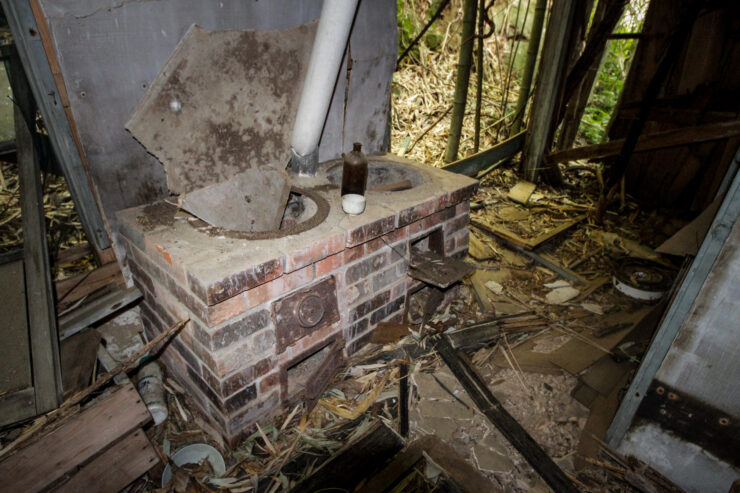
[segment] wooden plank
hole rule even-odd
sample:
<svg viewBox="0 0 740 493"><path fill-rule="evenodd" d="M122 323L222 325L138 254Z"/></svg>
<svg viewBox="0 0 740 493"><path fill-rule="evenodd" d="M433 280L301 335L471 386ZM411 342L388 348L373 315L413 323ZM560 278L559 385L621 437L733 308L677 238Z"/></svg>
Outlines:
<svg viewBox="0 0 740 493"><path fill-rule="evenodd" d="M48 132L54 151L62 168L78 213L88 238L93 242L99 251L110 247L110 240L78 151L76 147L63 105L60 100L58 91L39 32L39 28L34 17L30 2L18 2L10 0L0 0L9 25L37 104Z"/></svg>
<svg viewBox="0 0 740 493"><path fill-rule="evenodd" d="M15 128L22 213L22 226L24 234L24 267L33 378L36 395L36 413L42 413L57 407L61 401L62 391L56 319L51 280L39 161L36 151L35 140L38 134L26 123L34 121L35 104L18 55L16 51L4 50L8 58L6 66L14 97Z"/></svg>
<svg viewBox="0 0 740 493"><path fill-rule="evenodd" d="M485 222L477 220L471 220L471 224L477 227L493 234L527 250L532 250L544 242L565 231L581 221L587 216L583 214L564 222L558 226L532 238L523 238L503 226L495 225Z"/></svg>
<svg viewBox="0 0 740 493"><path fill-rule="evenodd" d="M61 426L0 462L0 482L7 491L35 492L49 487L61 478L96 456L111 443L151 420L151 416L133 385L128 384L122 387L100 401L64 422Z"/></svg>
<svg viewBox="0 0 740 493"><path fill-rule="evenodd" d="M127 289L114 291L83 305L59 318L60 340L63 340L79 332L89 326L116 312L126 306L136 301L142 297L141 293L135 286Z"/></svg>
<svg viewBox="0 0 740 493"><path fill-rule="evenodd" d="M521 151L525 141L526 131L521 131L508 139L495 145L491 148L473 155L449 164L443 167L444 170L468 176L475 176L481 171L498 162L512 158L517 152Z"/></svg>
<svg viewBox="0 0 740 493"><path fill-rule="evenodd" d="M63 387L65 397L84 389L89 385L93 379L93 374L97 357L97 353L101 338L97 331L91 330L77 334L61 342L60 353L61 351L61 364Z"/></svg>
<svg viewBox="0 0 740 493"><path fill-rule="evenodd" d="M627 431L644 396L654 378L692 305L698 294L740 214L740 172L734 176L733 182L691 267L660 324L653 340L648 349L609 429L605 440L613 447L618 446Z"/></svg>
<svg viewBox="0 0 740 493"><path fill-rule="evenodd" d="M526 431L508 412L493 394L482 379L468 362L462 359L450 344L448 338L443 335L437 339L435 346L440 355L466 391L478 408L490 421L522 455L542 478L554 491L576 493L580 491L539 445Z"/></svg>
<svg viewBox="0 0 740 493"><path fill-rule="evenodd" d="M24 389L0 396L0 427L18 422L36 415L35 404L35 391L33 387L28 387Z"/></svg>
<svg viewBox="0 0 740 493"><path fill-rule="evenodd" d="M350 491L363 479L380 467L403 447L403 439L394 431L379 421L375 421L367 431L341 449L310 476L299 483L291 491L298 493L309 493L321 491Z"/></svg>
<svg viewBox="0 0 740 493"><path fill-rule="evenodd" d="M727 138L740 134L740 121L731 121L669 130L642 135L638 140L634 152L643 152ZM592 160L615 156L619 153L626 139L618 139L606 143L570 149L549 154L545 158L546 162L551 163L565 162L585 159Z"/></svg>
<svg viewBox="0 0 740 493"><path fill-rule="evenodd" d="M566 64L567 47L573 22L574 0L554 0L552 7L543 45L538 80L534 93L529 132L522 160L524 173L524 178L531 182L536 182L544 156L552 137L552 122L556 115Z"/></svg>
<svg viewBox="0 0 740 493"><path fill-rule="evenodd" d="M89 490L104 492L113 492L121 490L130 483L156 465L159 459L152 445L146 435L140 428L129 434L119 442L113 445L75 474L68 481L52 491L60 493L76 493Z"/></svg>
<svg viewBox="0 0 740 493"><path fill-rule="evenodd" d="M56 291L57 301L71 302L79 299L111 283L117 283L122 284L123 280L118 263L115 262L106 264L91 271L84 273L56 282Z"/></svg>
<svg viewBox="0 0 740 493"><path fill-rule="evenodd" d="M530 197L534 191L537 186L533 183L522 180L516 183L510 190L507 196L510 200L526 205Z"/></svg>
<svg viewBox="0 0 740 493"><path fill-rule="evenodd" d="M26 304L26 296L23 264L22 260L0 265L0 278L2 282L4 294L0 309L0 319L2 326L0 333L0 395L8 392L12 392L32 386L32 379Z"/></svg>

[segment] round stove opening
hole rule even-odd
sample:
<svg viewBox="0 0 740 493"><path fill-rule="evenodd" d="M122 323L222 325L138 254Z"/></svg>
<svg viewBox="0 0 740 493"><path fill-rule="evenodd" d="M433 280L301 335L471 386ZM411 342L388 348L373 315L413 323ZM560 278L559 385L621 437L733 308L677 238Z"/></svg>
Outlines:
<svg viewBox="0 0 740 493"><path fill-rule="evenodd" d="M222 236L237 239L274 239L297 234L307 231L321 224L329 214L329 203L319 194L312 190L292 186L279 229L264 231L254 231L248 232L231 230L209 224L197 218L191 219L188 224L200 231L211 236Z"/></svg>

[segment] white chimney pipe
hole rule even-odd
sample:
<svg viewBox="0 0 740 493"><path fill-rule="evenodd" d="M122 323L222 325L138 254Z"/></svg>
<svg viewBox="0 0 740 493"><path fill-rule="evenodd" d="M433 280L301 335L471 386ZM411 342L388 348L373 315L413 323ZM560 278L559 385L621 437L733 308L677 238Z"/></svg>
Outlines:
<svg viewBox="0 0 740 493"><path fill-rule="evenodd" d="M293 171L301 175L315 176L318 162L318 143L327 115L334 87L347 43L358 0L324 0L321 15L314 42L291 139L291 157L289 165Z"/></svg>

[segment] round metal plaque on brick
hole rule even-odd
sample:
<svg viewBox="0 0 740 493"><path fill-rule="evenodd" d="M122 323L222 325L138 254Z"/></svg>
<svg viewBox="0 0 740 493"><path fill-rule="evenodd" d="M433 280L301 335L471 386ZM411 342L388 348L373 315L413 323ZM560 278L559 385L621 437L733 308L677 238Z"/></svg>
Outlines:
<svg viewBox="0 0 740 493"><path fill-rule="evenodd" d="M325 311L324 303L320 297L314 294L309 294L296 306L296 314L299 321L303 327L314 327L320 322L324 315Z"/></svg>

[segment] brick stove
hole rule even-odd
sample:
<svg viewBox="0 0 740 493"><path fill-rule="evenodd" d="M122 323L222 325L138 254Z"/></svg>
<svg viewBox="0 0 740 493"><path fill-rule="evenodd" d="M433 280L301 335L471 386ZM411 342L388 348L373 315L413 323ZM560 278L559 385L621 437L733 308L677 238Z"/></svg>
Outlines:
<svg viewBox="0 0 740 493"><path fill-rule="evenodd" d="M300 398L315 398L313 384L321 378L321 371L362 348L379 321L404 319L407 293L418 283L407 276L410 246L425 247L448 256L464 257L468 246L469 198L478 186L475 180L388 155L370 157L370 182L396 177L413 178L413 189L395 192L367 192L367 211L355 217L343 213L337 179L338 162L323 163L317 177L296 177L293 186L309 197L307 225L318 224L305 231L267 240L263 235L237 234L211 227L165 202L120 211L120 239L127 251L127 263L135 283L145 296L141 311L147 335L152 337L185 316L191 320L161 355L170 372L189 392L213 425L232 441L251 431L253 423L280 411L282 407Z"/></svg>

